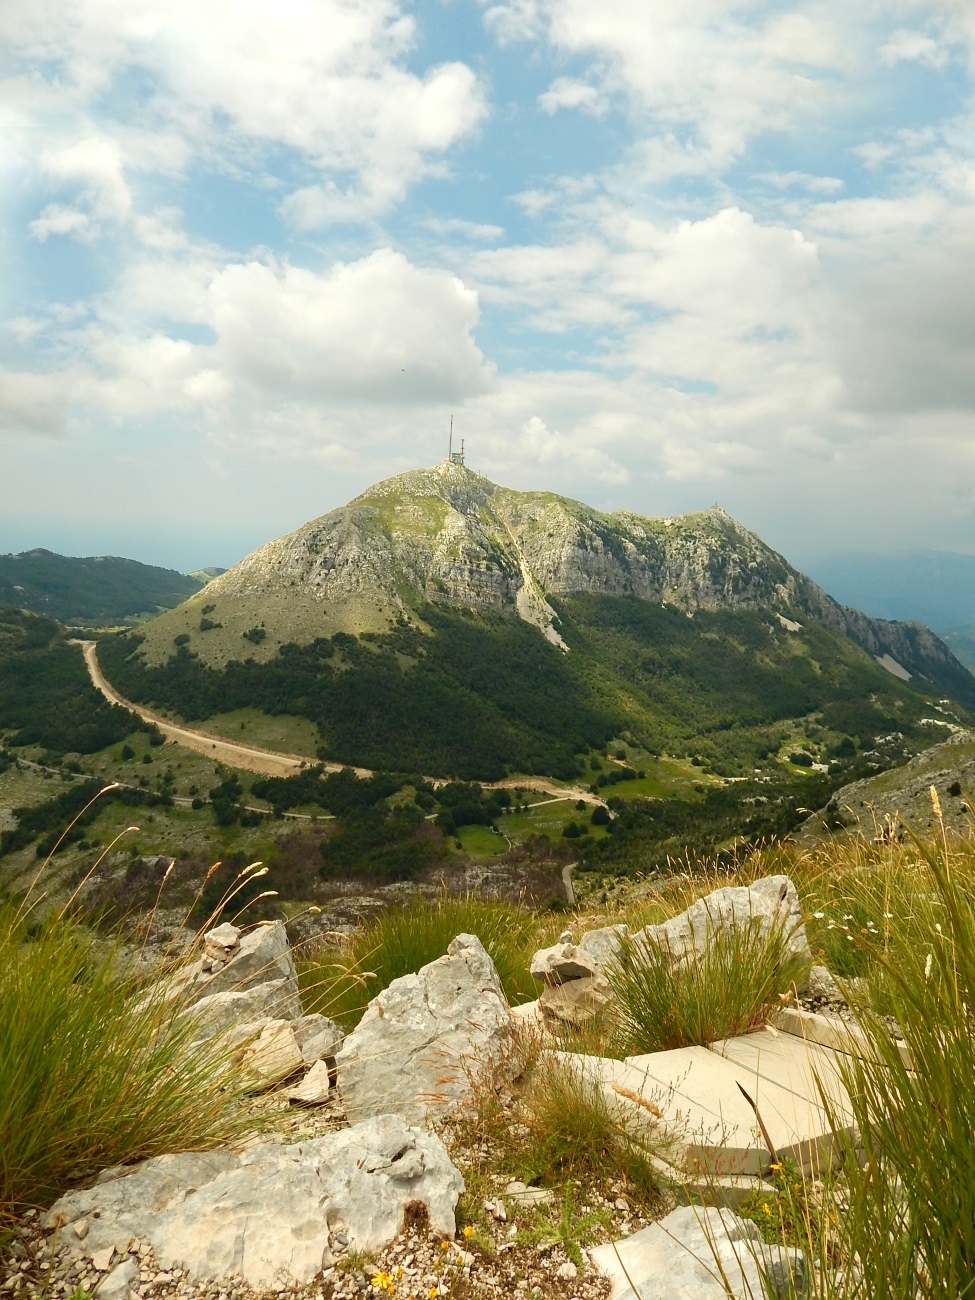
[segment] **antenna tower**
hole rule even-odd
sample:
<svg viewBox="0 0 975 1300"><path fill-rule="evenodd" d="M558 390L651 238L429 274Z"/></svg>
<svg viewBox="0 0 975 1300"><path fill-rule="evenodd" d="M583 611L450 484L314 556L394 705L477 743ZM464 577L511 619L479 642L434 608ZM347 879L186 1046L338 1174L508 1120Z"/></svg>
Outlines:
<svg viewBox="0 0 975 1300"><path fill-rule="evenodd" d="M464 439L461 439L461 451L454 453L452 447L453 423L453 415L450 416L450 439L449 444L448 459L450 463L464 466L465 462L464 443Z"/></svg>

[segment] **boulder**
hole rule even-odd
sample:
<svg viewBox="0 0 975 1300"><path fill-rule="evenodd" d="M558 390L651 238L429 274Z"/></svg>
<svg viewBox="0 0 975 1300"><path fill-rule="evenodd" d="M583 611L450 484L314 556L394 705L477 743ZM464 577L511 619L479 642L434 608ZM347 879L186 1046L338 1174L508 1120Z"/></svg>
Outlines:
<svg viewBox="0 0 975 1300"><path fill-rule="evenodd" d="M88 1256L134 1238L149 1243L162 1270L185 1269L190 1280L223 1282L235 1273L250 1287L264 1289L292 1281L307 1285L333 1260L332 1243L339 1234L351 1248L372 1255L387 1247L403 1228L407 1207L426 1206L432 1231L453 1237L455 1207L465 1185L439 1138L392 1115L383 1115L342 1131L293 1146L262 1144L242 1153L226 1150L155 1157L133 1168L117 1170L89 1190L70 1192L56 1203L47 1219L70 1224L84 1217L90 1226L82 1248Z"/></svg>
<svg viewBox="0 0 975 1300"><path fill-rule="evenodd" d="M589 977L576 979L560 984L545 984L539 997L538 1006L546 1019L574 1025L584 1025L608 1007L614 998L609 981L597 972Z"/></svg>
<svg viewBox="0 0 975 1300"><path fill-rule="evenodd" d="M769 1295L784 1298L804 1294L804 1266L800 1250L765 1244L755 1223L714 1207L684 1206L627 1238L589 1251L593 1264L613 1281L610 1300L749 1300Z"/></svg>
<svg viewBox="0 0 975 1300"><path fill-rule="evenodd" d="M452 1109L471 1095L474 1074L500 1066L513 1031L513 1019L490 957L476 936L461 934L450 943L447 954L424 967L418 972L395 980L371 1001L357 1028L348 1035L336 1057L338 1082L350 1121L391 1111L419 1120Z"/></svg>
<svg viewBox="0 0 975 1300"><path fill-rule="evenodd" d="M284 923L277 921L269 923L262 923L240 936L237 946L226 963L208 973L201 962L196 980L189 998L194 1003L206 997L225 992L241 992L262 984L284 980L290 984L294 993L298 995L297 978ZM217 934L226 927L220 926L209 934Z"/></svg>
<svg viewBox="0 0 975 1300"><path fill-rule="evenodd" d="M241 1077L245 1084L252 1089L263 1089L281 1081L296 1073L304 1063L290 1023L280 1020L268 1020L263 1025L241 1026L241 1032L249 1030L248 1040L237 1060Z"/></svg>
<svg viewBox="0 0 975 1300"><path fill-rule="evenodd" d="M530 971L533 978L549 984L561 984L582 978L592 977L597 971L597 964L591 955L572 943L560 942L550 948L539 950L531 960Z"/></svg>
<svg viewBox="0 0 975 1300"><path fill-rule="evenodd" d="M258 925L240 937L235 948L229 948L230 932L237 929L232 926L219 926L208 936L219 935L225 942L218 943L205 936L204 948L209 941L212 950L230 954L228 960L204 956L157 981L148 992L144 1001L179 1002L185 1008L220 994L246 992L263 985L274 985L273 996L292 999L291 1006L301 1015L298 982L284 924L279 921Z"/></svg>
<svg viewBox="0 0 975 1300"><path fill-rule="evenodd" d="M674 965L682 964L695 955L702 955L712 935L757 925L762 933L780 926L787 953L811 962L812 958L802 920L798 894L792 881L783 874L759 879L749 887L739 886L721 888L694 903L681 914L661 924L647 927L639 933L654 941L669 957Z"/></svg>
<svg viewBox="0 0 975 1300"><path fill-rule="evenodd" d="M302 1005L296 986L292 981L282 978L253 986L243 991L219 992L198 1000L182 1014L193 1018L199 1024L199 1038L222 1036L235 1025L251 1023L263 1019L298 1021L302 1016Z"/></svg>
<svg viewBox="0 0 975 1300"><path fill-rule="evenodd" d="M293 1032L304 1061L309 1064L319 1060L334 1057L345 1037L345 1031L338 1025L323 1015L317 1013L299 1017L292 1026Z"/></svg>
<svg viewBox="0 0 975 1300"><path fill-rule="evenodd" d="M629 935L629 927L625 924L619 924L583 933L579 945L594 962L599 969L614 961L619 952L622 939Z"/></svg>

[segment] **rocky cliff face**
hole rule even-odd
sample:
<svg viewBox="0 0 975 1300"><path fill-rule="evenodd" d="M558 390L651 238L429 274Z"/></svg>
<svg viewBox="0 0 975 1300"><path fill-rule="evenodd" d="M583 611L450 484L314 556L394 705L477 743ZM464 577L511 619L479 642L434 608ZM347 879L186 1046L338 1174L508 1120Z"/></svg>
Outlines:
<svg viewBox="0 0 975 1300"><path fill-rule="evenodd" d="M170 655L174 636L184 633L203 660L216 664L241 655L241 637L255 633L247 652L266 659L286 640L302 642L333 633L381 631L400 618L418 622L425 602L510 613L536 624L549 639L561 644L557 617L547 597L581 593L631 595L684 610L767 609L792 619L813 618L848 634L894 672L923 673L925 664L955 665L947 647L920 625L888 623L843 607L720 508L669 519L646 518L627 512L604 513L556 494L507 490L458 465L446 463L382 481L348 504L255 551L178 609L149 625L145 651L155 661Z"/></svg>

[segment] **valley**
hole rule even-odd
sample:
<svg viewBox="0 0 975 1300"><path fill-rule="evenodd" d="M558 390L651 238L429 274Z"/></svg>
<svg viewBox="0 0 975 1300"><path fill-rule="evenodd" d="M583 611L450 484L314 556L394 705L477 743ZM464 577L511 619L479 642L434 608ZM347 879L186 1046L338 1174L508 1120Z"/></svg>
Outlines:
<svg viewBox="0 0 975 1300"><path fill-rule="evenodd" d="M0 717L4 738L0 794L0 887L17 894L75 813L106 783L119 785L95 803L57 849L49 878L53 897L66 897L85 879L79 902L107 919L154 906L161 864L171 864L165 901L172 918L250 860L267 864L274 893L254 905L258 913L296 917L316 932L354 924L406 890L472 889L564 908L567 867L581 896L603 897L617 879L647 877L705 860L733 862L752 845L790 834L845 787L900 767L952 729L961 732L975 721L975 682L940 641L920 626L869 620L835 602L720 510L669 521L604 515L550 494L513 494L453 464L379 483L348 506L255 553L173 610L130 627L76 638L53 619L11 610L0 623Z"/></svg>

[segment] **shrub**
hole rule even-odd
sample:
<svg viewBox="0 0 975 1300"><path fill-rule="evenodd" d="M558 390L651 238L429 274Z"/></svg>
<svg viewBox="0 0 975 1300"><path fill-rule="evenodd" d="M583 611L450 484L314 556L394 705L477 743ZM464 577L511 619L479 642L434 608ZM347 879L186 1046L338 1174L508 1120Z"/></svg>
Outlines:
<svg viewBox="0 0 975 1300"><path fill-rule="evenodd" d="M804 751L797 751L789 755L789 760L793 765L807 768L811 768L813 764L813 757Z"/></svg>
<svg viewBox="0 0 975 1300"><path fill-rule="evenodd" d="M354 933L344 951L318 949L299 954L300 979L306 1012L321 1011L350 1028L357 1023L369 1000L400 976L416 972L422 966L444 955L450 942L460 933L477 934L493 959L506 996L512 1004L534 999L537 992L527 967L537 946L534 917L522 908L469 895L453 896L442 893L434 904L428 897L418 897L404 908L387 911Z"/></svg>
<svg viewBox="0 0 975 1300"><path fill-rule="evenodd" d="M600 826L604 826L608 825L611 819L608 809L602 805L598 805L593 811L590 820L593 825Z"/></svg>
<svg viewBox="0 0 975 1300"><path fill-rule="evenodd" d="M757 918L752 925L710 932L702 954L694 953L677 965L652 939L641 935L625 938L616 961L605 971L616 994L617 1029L622 1048L633 1054L711 1043L755 1029L805 975L809 962L788 952L784 924L761 926Z"/></svg>

